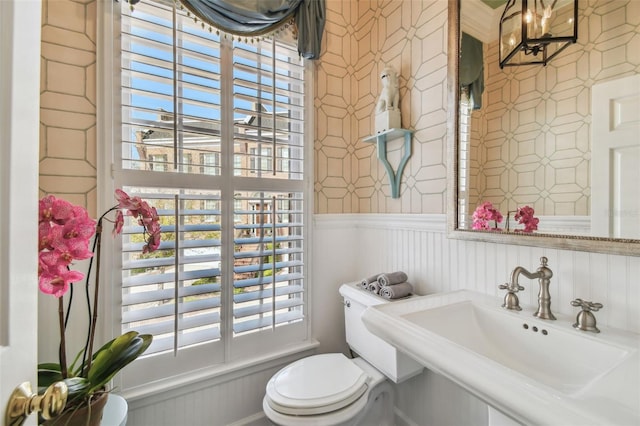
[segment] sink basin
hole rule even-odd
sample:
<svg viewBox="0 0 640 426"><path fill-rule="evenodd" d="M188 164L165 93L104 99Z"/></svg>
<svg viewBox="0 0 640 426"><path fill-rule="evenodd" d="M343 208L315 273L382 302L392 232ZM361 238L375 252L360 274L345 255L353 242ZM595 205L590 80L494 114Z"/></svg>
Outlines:
<svg viewBox="0 0 640 426"><path fill-rule="evenodd" d="M600 334L577 331L572 327L575 317L557 314L557 321L542 320L533 316L534 307L526 307L521 311L509 311L501 308L502 299L470 291L464 290L409 299L367 308L362 319L370 331L420 362L428 368L449 378L502 412L524 424L640 424L640 335L603 327Z"/></svg>
<svg viewBox="0 0 640 426"><path fill-rule="evenodd" d="M403 316L406 320L461 346L465 349L515 371L529 378L567 394L571 394L579 392L623 361L630 353L629 349L603 343L597 340L585 338L574 330L561 330L550 328L541 321L534 321L521 315L510 315L506 311L488 307L469 300L412 313Z"/></svg>

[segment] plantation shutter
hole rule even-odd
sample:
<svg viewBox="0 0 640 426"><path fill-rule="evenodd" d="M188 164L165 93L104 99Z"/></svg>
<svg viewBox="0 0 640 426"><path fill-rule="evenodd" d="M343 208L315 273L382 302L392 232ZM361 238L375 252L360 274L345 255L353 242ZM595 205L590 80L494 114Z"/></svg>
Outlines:
<svg viewBox="0 0 640 426"><path fill-rule="evenodd" d="M278 326L303 319L303 195L299 192L303 173L303 106L304 68L294 45L279 44L251 45L236 43L233 60L234 116L247 118L234 120L234 153L236 169L234 174L254 178L274 179L299 182L291 188L297 188L298 192L243 191L235 193L234 222L233 332L237 335L259 330L271 330Z"/></svg>
<svg viewBox="0 0 640 426"><path fill-rule="evenodd" d="M240 193L235 196L242 207L234 212L240 218L234 226L236 237L234 241L234 263L233 332L239 334L265 328L269 329L281 325L303 319L303 240L302 199L301 194L273 193Z"/></svg>
<svg viewBox="0 0 640 426"><path fill-rule="evenodd" d="M172 2L148 0L137 4L134 12L124 9L121 23L122 37L121 117L122 141L116 151L115 183L132 196L139 196L157 208L162 227L162 242L157 252L142 255L142 227L129 217L121 241L122 329L154 334L154 341L146 354L179 352L183 349L205 344L209 347L232 345L231 356L246 352L241 343L233 344L235 336L244 342L266 332L274 349L284 340L273 339L273 333L299 341L306 339L304 284L306 192L304 185L304 67L294 43L275 40L233 40L209 31L177 9Z"/></svg>
<svg viewBox="0 0 640 426"><path fill-rule="evenodd" d="M220 339L221 276L220 203L219 193L212 191L178 191L125 187L130 196L139 196L156 207L162 222L163 241L157 251L149 255L142 255L141 228L131 217L130 224L123 229L122 300L123 313L122 322L124 330L133 329L139 332L152 334L154 339L148 353L165 351Z"/></svg>

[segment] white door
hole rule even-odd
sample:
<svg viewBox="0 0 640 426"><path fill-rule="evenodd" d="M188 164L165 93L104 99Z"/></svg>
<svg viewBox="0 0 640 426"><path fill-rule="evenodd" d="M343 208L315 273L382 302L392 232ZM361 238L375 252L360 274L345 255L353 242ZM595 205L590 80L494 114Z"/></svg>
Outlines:
<svg viewBox="0 0 640 426"><path fill-rule="evenodd" d="M592 236L640 239L640 73L630 76L597 84L592 87L592 171L591 175L592 199L591 217L592 221Z"/></svg>
<svg viewBox="0 0 640 426"><path fill-rule="evenodd" d="M9 398L15 387L28 380L36 390L37 338L37 227L39 118L40 52L41 0L0 0L0 422L4 425L6 408ZM36 415L31 415L27 424L36 425Z"/></svg>

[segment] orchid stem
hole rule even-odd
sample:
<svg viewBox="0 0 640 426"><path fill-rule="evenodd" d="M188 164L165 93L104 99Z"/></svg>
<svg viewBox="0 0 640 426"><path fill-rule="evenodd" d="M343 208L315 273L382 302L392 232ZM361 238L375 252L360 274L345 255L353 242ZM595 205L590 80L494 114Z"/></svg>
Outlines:
<svg viewBox="0 0 640 426"><path fill-rule="evenodd" d="M87 354L86 372L88 373L90 370L92 362L93 346L97 321L98 313L99 284L100 268L101 237L102 235L102 217L98 222L96 229L96 249L95 253L96 264L95 275L96 277L95 282L93 308L93 314L91 322L90 331L89 344Z"/></svg>
<svg viewBox="0 0 640 426"><path fill-rule="evenodd" d="M60 339L59 356L61 371L62 378L65 379L68 377L67 365L66 356L66 351L65 332L64 307L63 298L59 296L58 301L58 309L59 319L60 333L61 337Z"/></svg>

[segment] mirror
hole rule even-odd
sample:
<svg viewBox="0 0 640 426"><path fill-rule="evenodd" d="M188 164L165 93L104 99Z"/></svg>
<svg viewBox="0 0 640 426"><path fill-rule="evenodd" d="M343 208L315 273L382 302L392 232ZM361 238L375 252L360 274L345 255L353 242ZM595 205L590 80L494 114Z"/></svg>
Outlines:
<svg viewBox="0 0 640 426"><path fill-rule="evenodd" d="M495 10L485 3L497 3L490 0L450 0L449 4L448 145L449 164L448 223L450 237L482 241L570 249L619 254L640 255L640 183L637 156L621 182L627 184L620 191L628 191L621 203L609 207L610 195L602 195L604 176L617 175L613 171L594 164L610 153L604 141L616 139L596 132L611 126L595 124L598 119L610 116L595 103L593 109L599 114L592 114L592 92L599 83L608 83L621 77L640 78L637 72L637 55L629 44L640 35L637 23L629 24L625 17L634 0L597 0L588 4L580 1L578 40L545 67L539 65L499 68L497 54L499 19L505 2ZM473 109L466 88L460 89L460 51L462 31L482 41L485 82L479 109ZM505 230L505 220L499 226L500 230L473 230L471 217L477 205L488 200L510 220L509 231ZM628 150L640 156L640 128L637 121L640 93L625 98L635 109L621 120L632 140ZM530 233L523 232L524 227L513 220L514 210L526 206L533 207L539 220L538 229ZM623 212L617 220L626 220L629 225L615 225L608 211ZM606 168L617 161L604 161ZM607 39L609 45L597 46ZM601 226L602 217L609 221Z"/></svg>

